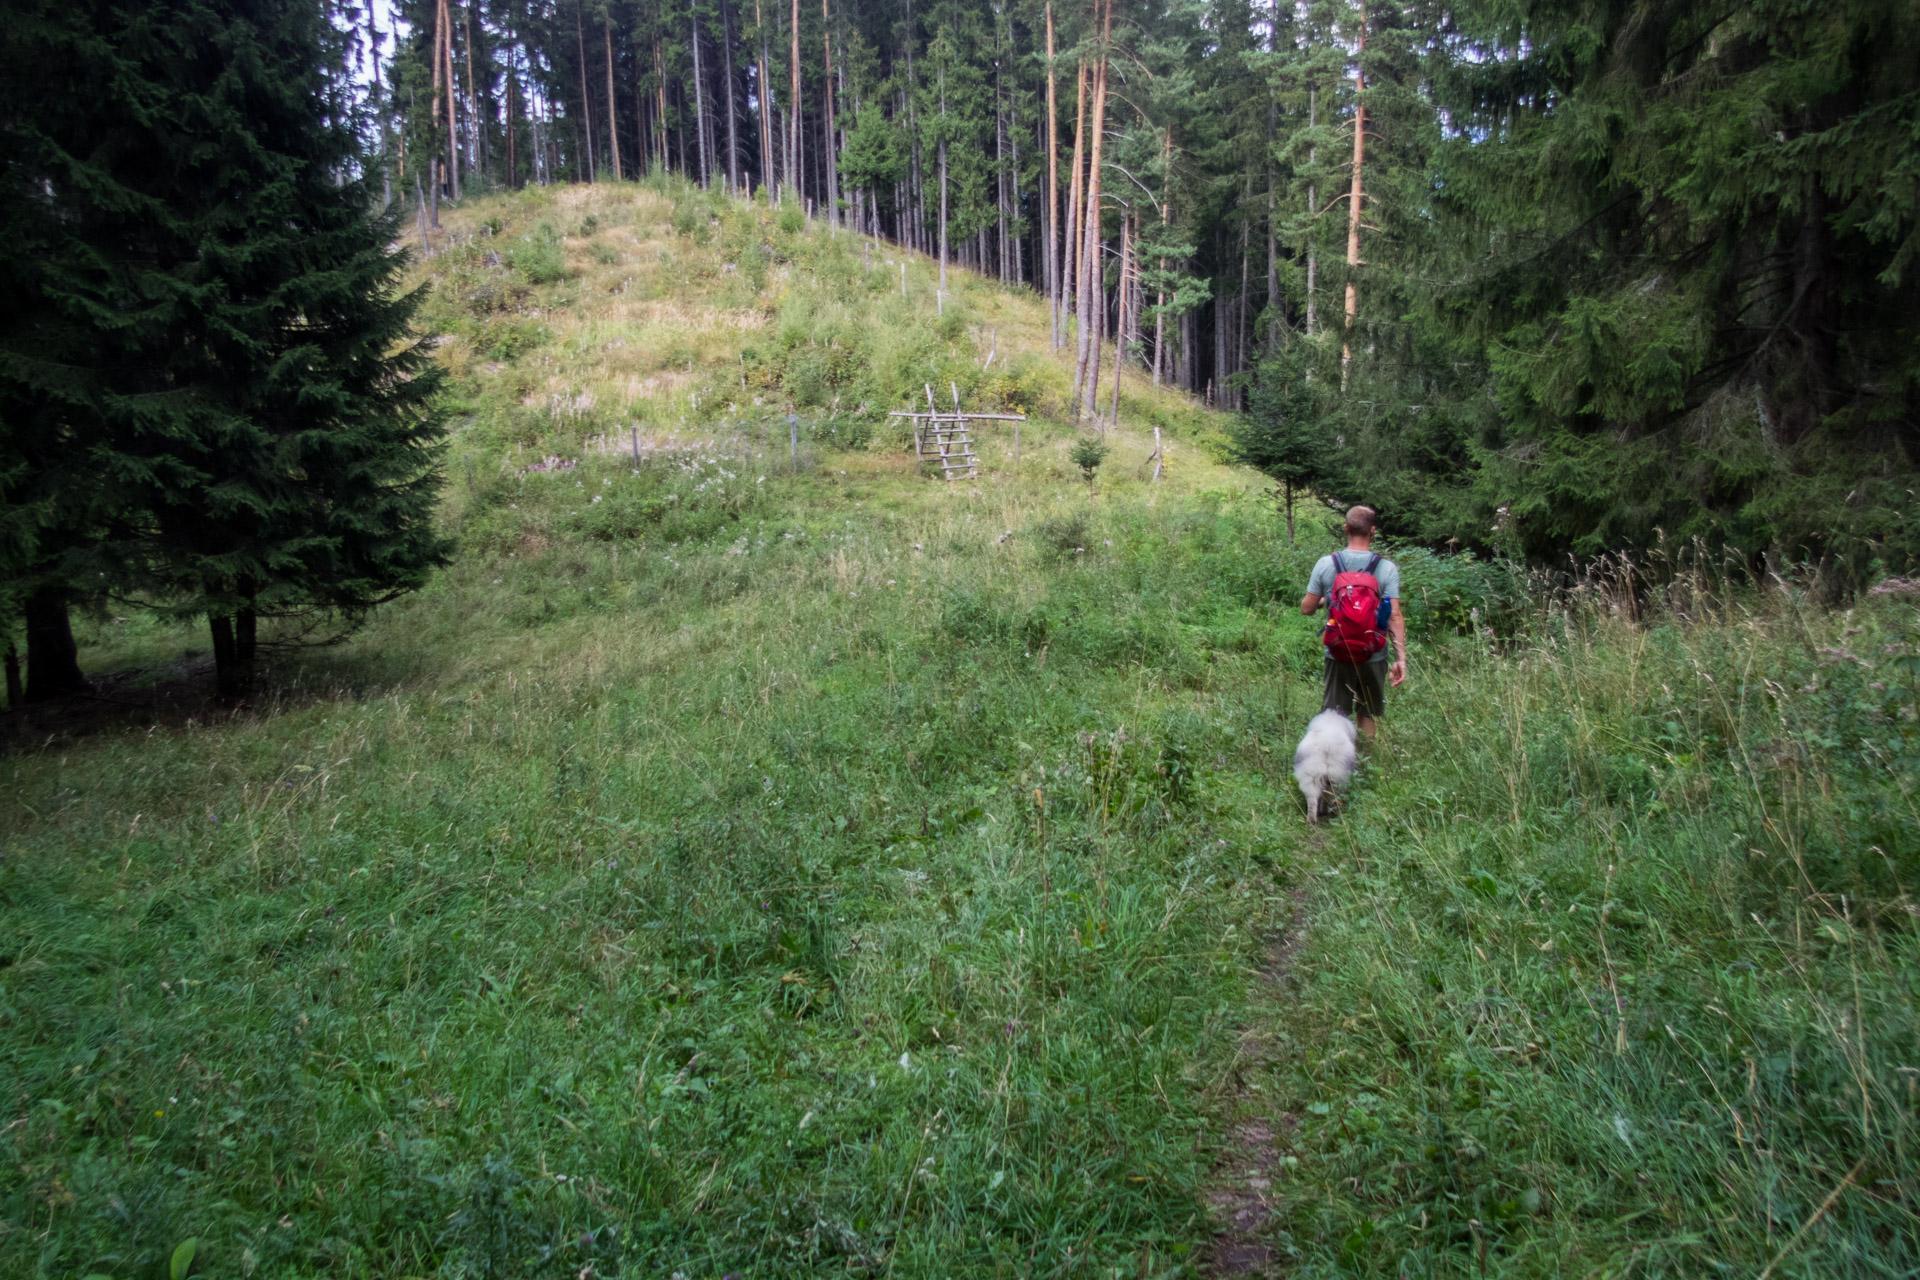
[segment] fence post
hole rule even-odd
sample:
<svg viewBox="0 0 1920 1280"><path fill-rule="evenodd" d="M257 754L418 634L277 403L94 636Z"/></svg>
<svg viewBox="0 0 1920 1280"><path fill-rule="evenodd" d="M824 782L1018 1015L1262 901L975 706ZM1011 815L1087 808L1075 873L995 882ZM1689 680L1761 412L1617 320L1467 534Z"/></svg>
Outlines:
<svg viewBox="0 0 1920 1280"><path fill-rule="evenodd" d="M797 415L789 413L788 418L793 475L798 476L797 437Z"/></svg>

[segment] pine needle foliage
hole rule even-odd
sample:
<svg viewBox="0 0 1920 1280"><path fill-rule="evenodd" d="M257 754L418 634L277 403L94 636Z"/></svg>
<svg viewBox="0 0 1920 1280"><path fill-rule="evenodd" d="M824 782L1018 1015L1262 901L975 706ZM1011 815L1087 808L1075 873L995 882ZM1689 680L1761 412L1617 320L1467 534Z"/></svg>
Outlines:
<svg viewBox="0 0 1920 1280"><path fill-rule="evenodd" d="M30 295L46 319L12 363L27 370L14 390L72 478L40 480L111 497L106 511L70 534L66 573L211 618L223 694L247 692L256 618L321 610L353 614L420 582L442 555L430 523L440 429L431 407L440 380L409 333L419 295L399 290L393 223L375 215L368 185L352 176L358 151L352 120L335 114L325 70L335 33L315 7L295 1L237 5L186 0L160 5L47 6L23 14L9 57L63 82L15 117L16 187L40 184L28 220L36 256Z"/></svg>

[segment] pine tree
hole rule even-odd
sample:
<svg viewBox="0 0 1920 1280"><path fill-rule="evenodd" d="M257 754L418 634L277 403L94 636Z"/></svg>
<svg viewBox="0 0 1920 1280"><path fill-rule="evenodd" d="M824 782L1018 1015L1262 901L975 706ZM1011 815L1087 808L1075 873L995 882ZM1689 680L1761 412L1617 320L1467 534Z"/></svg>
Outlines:
<svg viewBox="0 0 1920 1280"><path fill-rule="evenodd" d="M393 223L376 215L369 180L341 178L356 168L355 120L331 117L321 71L336 33L305 0L97 2L40 10L47 20L30 37L47 63L79 76L75 91L51 96L40 112L12 122L36 143L52 217L39 298L68 321L67 357L88 362L85 394L45 404L72 452L112 500L85 550L85 561L117 589L142 591L211 621L221 694L243 697L251 684L257 617L326 611L351 615L420 582L442 552L430 525L440 428L430 409L438 378L407 332L417 297L397 293Z"/></svg>
<svg viewBox="0 0 1920 1280"><path fill-rule="evenodd" d="M1459 128L1442 153L1438 207L1465 270L1433 306L1450 331L1488 348L1502 420L1481 451L1483 506L1507 506L1522 544L1533 555L1647 545L1661 532L1852 566L1920 553L1910 510L1920 455L1920 299L1910 271L1919 240L1920 28L1884 5L1847 0L1813 7L1768 0L1728 10L1661 1L1648 7L1472 4L1461 15L1461 46L1438 78L1437 95Z"/></svg>

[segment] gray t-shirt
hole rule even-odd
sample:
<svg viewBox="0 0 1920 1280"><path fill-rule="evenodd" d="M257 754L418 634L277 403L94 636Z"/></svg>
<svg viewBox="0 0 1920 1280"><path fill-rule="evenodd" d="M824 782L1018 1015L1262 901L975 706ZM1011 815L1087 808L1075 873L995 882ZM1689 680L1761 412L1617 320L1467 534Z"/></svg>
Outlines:
<svg viewBox="0 0 1920 1280"><path fill-rule="evenodd" d="M1323 609L1338 571L1364 571L1374 553L1343 549L1335 553L1322 557L1316 564L1309 579L1307 593L1321 597ZM1382 600L1398 599L1400 592L1400 577L1398 567L1390 560L1383 557L1374 572L1380 584ZM1383 649L1369 661L1384 664L1387 660L1387 650ZM1336 569L1336 557L1340 563Z"/></svg>
<svg viewBox="0 0 1920 1280"><path fill-rule="evenodd" d="M1319 559L1313 570L1307 588L1307 593L1321 597L1323 604L1331 591L1334 579L1340 571L1364 572L1374 553L1344 549ZM1400 594L1400 574L1397 565L1383 557L1374 572L1379 582L1381 599L1397 599ZM1336 557L1339 561L1339 568L1335 567Z"/></svg>

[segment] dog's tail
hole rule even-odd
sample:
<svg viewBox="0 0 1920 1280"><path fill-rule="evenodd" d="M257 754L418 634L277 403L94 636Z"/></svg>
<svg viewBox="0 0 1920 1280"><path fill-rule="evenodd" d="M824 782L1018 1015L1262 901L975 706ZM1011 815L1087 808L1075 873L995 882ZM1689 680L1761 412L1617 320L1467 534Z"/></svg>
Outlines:
<svg viewBox="0 0 1920 1280"><path fill-rule="evenodd" d="M1317 823L1323 786L1322 779L1315 774L1298 778L1299 785L1306 801L1306 815L1309 823Z"/></svg>

